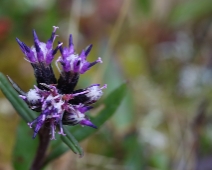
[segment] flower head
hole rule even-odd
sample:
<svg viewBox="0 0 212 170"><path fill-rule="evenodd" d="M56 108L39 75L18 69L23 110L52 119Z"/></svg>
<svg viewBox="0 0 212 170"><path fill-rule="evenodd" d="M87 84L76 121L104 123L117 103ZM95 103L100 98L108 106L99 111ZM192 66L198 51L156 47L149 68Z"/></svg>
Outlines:
<svg viewBox="0 0 212 170"><path fill-rule="evenodd" d="M58 49L62 44L61 42L54 50L53 47L53 43L56 37L55 31L59 28L54 26L53 29L53 31L50 38L46 43L42 42L40 42L38 37L34 29L33 32L34 40L34 44L30 49L25 43L21 42L17 37L16 39L20 47L26 58L30 63L34 64L39 63L43 63L47 65L51 64L52 60Z"/></svg>
<svg viewBox="0 0 212 170"><path fill-rule="evenodd" d="M55 49L53 49L53 43L56 37L55 31L59 27L53 27L53 31L50 38L46 43L40 42L35 31L33 31L34 41L34 45L30 48L17 38L17 41L28 62L30 62L33 68L37 82L37 87L36 85L26 93L20 90L16 84L9 78L10 81L14 87L19 93L21 98L28 104L29 108L40 113L40 115L34 120L28 123L29 127L34 129L33 139L35 138L40 129L45 126L49 126L51 130L51 139L55 139L55 133L57 126L59 129L59 134L64 135L63 125L75 125L79 124L83 126L89 126L93 128L97 128L89 119L85 113L92 108L91 104L95 103L103 94L102 90L108 86L106 85L100 87L100 84L94 84L84 89L74 90L79 78L79 75L84 73L97 63L102 62L100 58L95 61L90 63L86 59L93 45L89 46L78 55L75 52L71 34L69 38L69 47L62 48L62 43L59 43ZM57 65L60 72L60 76L58 80L56 79L51 66L51 63L58 49L60 49L61 55L57 61ZM62 70L59 69L58 63L61 63Z"/></svg>
<svg viewBox="0 0 212 170"><path fill-rule="evenodd" d="M101 57L100 59L99 57L96 61L89 63L86 59L92 47L92 45L90 45L84 50L79 54L76 54L74 49L73 38L72 40L72 35L70 35L69 40L69 47L65 47L63 50L62 46L58 47L60 48L61 56L57 61L58 62L60 62L62 66L62 71L65 72L70 72L82 74L86 72L86 71L90 69L90 67L91 67L97 63L102 63Z"/></svg>

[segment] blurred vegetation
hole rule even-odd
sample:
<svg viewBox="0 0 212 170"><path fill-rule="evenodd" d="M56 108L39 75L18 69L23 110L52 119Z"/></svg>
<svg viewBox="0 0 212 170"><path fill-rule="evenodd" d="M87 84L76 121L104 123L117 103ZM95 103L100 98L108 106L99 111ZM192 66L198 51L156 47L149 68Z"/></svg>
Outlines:
<svg viewBox="0 0 212 170"><path fill-rule="evenodd" d="M212 0L206 0L85 0L49 0L41 1L21 0L17 1L1 0L0 5L0 72L9 75L25 92L34 85L33 71L29 63L23 59L23 55L14 37L18 37L28 45L33 44L32 29L35 29L41 41L46 41L50 36L53 25L59 26L58 35L60 40L66 44L70 33L73 35L78 52L90 43L94 45L88 60L93 61L100 55L105 63L97 66L81 77L78 87L85 87L91 83L108 83L108 88L105 92L105 96L125 81L127 81L129 90L124 100L115 115L96 133L81 143L85 151L85 157L79 158L72 152L68 152L45 168L54 170L58 169L65 170L69 169L78 170L88 169L93 170L100 169L104 170L119 169L136 170L140 169L151 170L194 170L201 170L212 169L212 116L211 112L212 92ZM0 92L0 169L11 170L13 162L12 154L16 141L16 136L24 126L20 119L4 96ZM92 111L90 115L95 115L102 108L96 107L97 109ZM23 139L33 142L31 137ZM20 121L21 126L17 127Z"/></svg>

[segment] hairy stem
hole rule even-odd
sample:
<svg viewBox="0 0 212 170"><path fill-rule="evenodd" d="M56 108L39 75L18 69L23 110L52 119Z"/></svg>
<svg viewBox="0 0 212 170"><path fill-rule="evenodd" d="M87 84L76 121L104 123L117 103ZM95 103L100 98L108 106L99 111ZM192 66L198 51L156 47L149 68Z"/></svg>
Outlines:
<svg viewBox="0 0 212 170"><path fill-rule="evenodd" d="M32 164L30 170L39 170L43 167L42 166L46 152L46 150L47 150L50 139L49 137L50 129L44 127L42 128L41 128L38 134L39 136L39 144L36 155Z"/></svg>

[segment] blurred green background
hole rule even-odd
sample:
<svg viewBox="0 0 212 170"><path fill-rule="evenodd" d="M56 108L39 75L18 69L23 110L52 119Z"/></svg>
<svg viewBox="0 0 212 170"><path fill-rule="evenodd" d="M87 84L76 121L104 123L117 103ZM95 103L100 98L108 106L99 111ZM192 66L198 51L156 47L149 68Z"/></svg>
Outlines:
<svg viewBox="0 0 212 170"><path fill-rule="evenodd" d="M128 85L128 92L117 113L96 133L81 143L85 151L85 157L79 158L71 150L50 164L46 169L53 170L95 170L99 169L106 170L194 170L207 170L212 169L212 92L212 0L206 0L68 0L20 0L16 1L8 0L0 0L0 72L10 76L24 91L28 91L35 82L30 64L26 61L15 40L16 36L30 47L33 43L32 29L35 29L41 41L46 42L52 33L52 26L59 26L57 39L67 44L69 33L73 34L75 46L78 53L92 42L93 48L87 60L92 61L101 56L104 63L96 66L81 77L78 87L86 87L91 83L108 84L108 88L104 91L104 97L126 80ZM17 128L20 118L5 97L0 92L0 170L12 170L13 150L16 140ZM96 107L90 114L95 115L102 107ZM56 68L54 72L58 75ZM97 105L101 104L100 100Z"/></svg>

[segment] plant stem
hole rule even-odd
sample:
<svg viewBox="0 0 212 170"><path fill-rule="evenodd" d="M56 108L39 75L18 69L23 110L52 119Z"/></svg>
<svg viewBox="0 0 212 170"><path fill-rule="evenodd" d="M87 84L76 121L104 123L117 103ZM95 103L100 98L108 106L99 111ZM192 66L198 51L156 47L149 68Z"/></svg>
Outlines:
<svg viewBox="0 0 212 170"><path fill-rule="evenodd" d="M50 130L48 128L42 127L44 128L41 128L38 134L39 136L39 144L36 155L32 164L30 170L39 170L43 167L42 166L48 145L50 140L49 136Z"/></svg>

